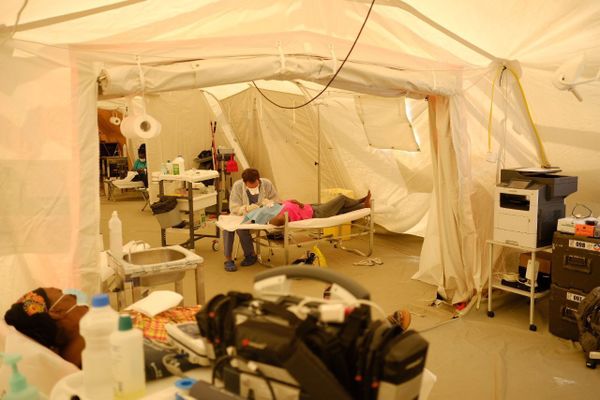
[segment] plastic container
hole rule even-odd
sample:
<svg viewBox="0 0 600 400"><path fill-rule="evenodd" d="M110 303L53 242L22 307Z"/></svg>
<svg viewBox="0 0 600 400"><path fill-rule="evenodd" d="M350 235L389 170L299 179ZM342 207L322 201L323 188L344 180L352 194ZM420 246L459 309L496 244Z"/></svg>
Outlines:
<svg viewBox="0 0 600 400"><path fill-rule="evenodd" d="M175 197L165 197L157 202L151 204L151 208L154 215L163 229L166 229L178 224L182 221L177 201Z"/></svg>
<svg viewBox="0 0 600 400"><path fill-rule="evenodd" d="M9 380L9 388L2 398L6 400L38 400L46 397L41 395L36 388L28 384L26 379L19 371L16 364L21 360L21 356L14 354L3 354L1 353L4 363L11 366L12 370L12 374Z"/></svg>
<svg viewBox="0 0 600 400"><path fill-rule="evenodd" d="M166 165L167 174L170 175L174 174L173 173L173 165L171 161L172 160L167 160Z"/></svg>
<svg viewBox="0 0 600 400"><path fill-rule="evenodd" d="M114 332L110 335L110 339L113 377L114 381L114 393L115 399L123 400L138 399L143 397L145 393L145 371L144 362L143 339L142 331L133 327L131 316L127 315L119 315L118 330Z"/></svg>
<svg viewBox="0 0 600 400"><path fill-rule="evenodd" d="M173 172L174 175L182 175L185 171L185 162L182 156L178 155L173 161L173 167L174 171ZM179 171L176 174L175 170Z"/></svg>
<svg viewBox="0 0 600 400"><path fill-rule="evenodd" d="M80 320L80 333L85 341L85 347L82 353L82 367L85 398L91 400L104 400L113 398L113 377L111 367L110 335L117 329L118 313L110 307L108 294L101 294L93 297L90 309Z"/></svg>
<svg viewBox="0 0 600 400"><path fill-rule="evenodd" d="M123 256L123 245L122 228L122 224L118 216L117 211L113 211L112 215L109 221L109 244L110 250L113 256L118 260L122 260Z"/></svg>

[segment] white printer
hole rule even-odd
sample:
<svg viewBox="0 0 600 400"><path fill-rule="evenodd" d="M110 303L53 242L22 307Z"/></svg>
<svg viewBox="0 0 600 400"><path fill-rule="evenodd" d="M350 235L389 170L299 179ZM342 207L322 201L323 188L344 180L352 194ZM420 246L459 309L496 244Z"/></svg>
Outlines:
<svg viewBox="0 0 600 400"><path fill-rule="evenodd" d="M494 225L493 240L525 247L536 248L551 244L558 219L565 217L565 209L564 198L577 190L577 177L556 175L528 169L502 169L501 174L501 182L496 187L494 199Z"/></svg>

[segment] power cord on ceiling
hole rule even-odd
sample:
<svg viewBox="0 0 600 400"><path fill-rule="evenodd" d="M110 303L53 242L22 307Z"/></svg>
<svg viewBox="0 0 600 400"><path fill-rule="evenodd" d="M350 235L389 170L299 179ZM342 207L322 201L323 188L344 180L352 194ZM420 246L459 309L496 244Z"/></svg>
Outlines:
<svg viewBox="0 0 600 400"><path fill-rule="evenodd" d="M335 79L344 66L349 57L358 41L365 26L375 2L375 0L372 0L371 4L361 27L351 47L346 56L342 62L340 66L332 77L326 85L316 96L304 103L298 106L286 106L275 103L275 102L267 97L256 84L253 80L252 83L264 99L265 99L269 102L275 106L284 109L292 110L301 108L309 104L315 100L323 94L328 88Z"/></svg>

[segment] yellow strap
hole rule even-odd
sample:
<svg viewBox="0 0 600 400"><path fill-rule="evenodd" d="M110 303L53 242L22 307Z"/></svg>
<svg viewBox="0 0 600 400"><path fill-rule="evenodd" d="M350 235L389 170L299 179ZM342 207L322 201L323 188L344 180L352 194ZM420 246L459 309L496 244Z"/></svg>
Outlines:
<svg viewBox="0 0 600 400"><path fill-rule="evenodd" d="M533 129L538 146L540 161L540 165L545 168L550 167L551 165L548 160L546 154L541 138L532 117L525 94L517 74L508 66L499 66L497 74L492 83L491 99L488 126L488 152L492 152L492 122L493 102L495 90L495 84L504 68L511 72L517 83L526 109L529 120Z"/></svg>
<svg viewBox="0 0 600 400"><path fill-rule="evenodd" d="M320 267L325 268L327 268L328 267L327 262L325 257L318 247L316 246L318 245L314 245L312 249L312 251L315 255L318 261Z"/></svg>
<svg viewBox="0 0 600 400"><path fill-rule="evenodd" d="M516 73L509 67L507 68L511 73L516 80L518 84L527 113L538 143L540 160L541 167L547 168L551 166L547 158L545 150L540 136L531 114L525 94L519 79Z"/></svg>

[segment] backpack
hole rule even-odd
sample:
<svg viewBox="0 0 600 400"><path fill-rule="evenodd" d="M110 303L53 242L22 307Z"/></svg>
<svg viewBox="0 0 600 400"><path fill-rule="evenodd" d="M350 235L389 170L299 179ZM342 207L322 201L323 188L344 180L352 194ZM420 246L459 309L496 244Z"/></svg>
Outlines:
<svg viewBox="0 0 600 400"><path fill-rule="evenodd" d="M596 364L595 360L590 359L590 352L600 351L600 287L596 287L583 299L579 305L577 315L577 322L579 333L579 340L585 354L587 367L595 368Z"/></svg>

